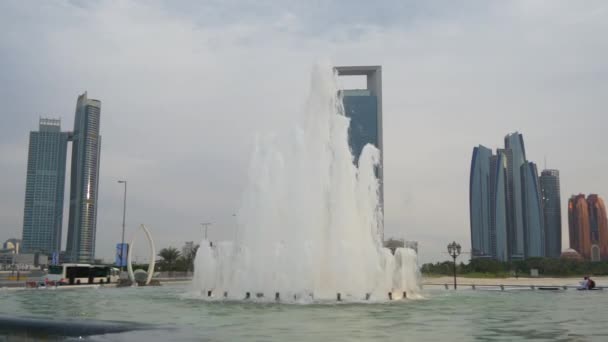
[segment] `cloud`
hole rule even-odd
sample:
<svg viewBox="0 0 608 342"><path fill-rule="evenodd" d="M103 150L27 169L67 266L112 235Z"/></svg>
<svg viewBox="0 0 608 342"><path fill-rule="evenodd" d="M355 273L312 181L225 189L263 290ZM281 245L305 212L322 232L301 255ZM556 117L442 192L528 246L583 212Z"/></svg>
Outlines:
<svg viewBox="0 0 608 342"><path fill-rule="evenodd" d="M379 64L383 66L385 129L386 234L419 240L422 260L439 260L448 241L456 240L469 248L468 177L471 149L475 145L499 146L505 133L519 129L524 135L529 159L540 163L546 154L550 166L562 170L562 203L571 192L597 192L608 197L608 185L603 174L608 162L603 156L606 98L608 44L601 33L608 30L607 5L602 2L577 3L557 1L470 2L464 5L447 2L384 2L372 5L364 1L340 2L207 1L203 2L142 1L76 2L4 2L0 3L0 99L3 125L0 129L0 204L0 239L20 235L21 227L27 141L27 132L36 128L38 116L60 116L67 131L72 127L76 96L87 89L90 97L102 100L102 153L97 245L98 256L112 257L112 245L120 238L122 193L117 179L129 179L128 234L141 222L148 223L160 246L180 246L186 241L200 238L200 221L215 221L210 234L215 239L231 238L234 227L232 214L238 209L255 133L284 130L303 109L311 66L317 60L329 59L338 64Z"/></svg>

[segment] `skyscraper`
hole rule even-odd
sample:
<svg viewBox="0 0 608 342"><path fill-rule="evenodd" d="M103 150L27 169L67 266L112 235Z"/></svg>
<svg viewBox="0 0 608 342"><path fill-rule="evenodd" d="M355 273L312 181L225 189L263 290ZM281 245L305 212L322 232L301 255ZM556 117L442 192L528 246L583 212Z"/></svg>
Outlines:
<svg viewBox="0 0 608 342"><path fill-rule="evenodd" d="M522 191L524 224L525 240L525 254L526 258L531 257L545 257L545 245L544 222L541 194L536 164L531 162L526 161L521 167Z"/></svg>
<svg viewBox="0 0 608 342"><path fill-rule="evenodd" d="M569 233L570 243L570 247L578 252L584 259L589 260L591 259L591 234L590 230L588 205L584 194L580 194L578 195L574 195L569 199L568 206Z"/></svg>
<svg viewBox="0 0 608 342"><path fill-rule="evenodd" d="M22 247L22 252L41 252L47 254L60 251L61 245L61 237L63 218L63 206L65 182L65 171L68 136L68 132L61 132L61 122L57 119L41 118L39 122L39 131L30 132L24 209Z"/></svg>
<svg viewBox="0 0 608 342"><path fill-rule="evenodd" d="M515 259L523 259L525 256L525 239L524 224L522 184L521 168L526 160L525 149L522 135L517 132L506 135L504 139L505 145L505 153L507 157L507 176L508 202L507 204L509 216L509 238L510 258Z"/></svg>
<svg viewBox="0 0 608 342"><path fill-rule="evenodd" d="M490 183L490 158L492 154L491 150L481 145L473 149L471 164L469 197L470 203L470 221L471 237L472 257L487 257L492 256L492 246L490 234Z"/></svg>
<svg viewBox="0 0 608 342"><path fill-rule="evenodd" d="M93 262L95 253L98 187L101 138L99 134L101 105L100 101L87 98L86 92L78 97L75 114L75 119L73 135L70 193L70 204L68 234L66 253L71 262Z"/></svg>
<svg viewBox="0 0 608 342"><path fill-rule="evenodd" d="M608 260L608 222L606 214L606 208L602 199L596 194L590 194L587 198L588 209L589 213L589 222L591 237L591 260L593 261Z"/></svg>
<svg viewBox="0 0 608 342"><path fill-rule="evenodd" d="M481 145L474 148L471 163L469 198L472 257L489 257L504 261L508 260L507 239L506 182L506 161L504 153L500 149L495 156L490 149Z"/></svg>
<svg viewBox="0 0 608 342"><path fill-rule="evenodd" d="M350 118L349 135L349 143L356 165L363 148L367 144L371 144L380 150L380 166L377 170L378 177L380 185L380 204L383 208L384 199L383 164L383 139L382 116L382 83L381 66L338 66L334 68L339 76L365 76L367 89L347 89L342 91L344 110L346 116ZM380 233L383 241L383 232Z"/></svg>
<svg viewBox="0 0 608 342"><path fill-rule="evenodd" d="M562 244L561 204L559 170L543 170L540 177L540 184L542 196L544 221L545 227L545 252L547 257L556 258L560 257Z"/></svg>
<svg viewBox="0 0 608 342"><path fill-rule="evenodd" d="M498 149L496 155L491 156L490 169L490 186L491 232L492 249L494 258L501 261L509 261L508 240L508 224L507 201L507 177L506 179L507 161L506 156L503 149Z"/></svg>
<svg viewBox="0 0 608 342"><path fill-rule="evenodd" d="M523 136L516 132L505 136L505 149L496 149L496 154L492 154L492 150L481 145L474 147L471 165L469 197L472 257L490 257L503 261L546 256L546 243L542 194L536 164L526 160ZM556 256L560 256L560 248L558 247Z"/></svg>

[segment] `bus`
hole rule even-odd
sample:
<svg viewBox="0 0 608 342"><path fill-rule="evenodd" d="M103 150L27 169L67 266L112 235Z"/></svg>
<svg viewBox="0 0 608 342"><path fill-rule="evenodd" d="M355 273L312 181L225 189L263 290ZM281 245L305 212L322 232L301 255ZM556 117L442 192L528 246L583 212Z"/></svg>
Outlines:
<svg viewBox="0 0 608 342"><path fill-rule="evenodd" d="M119 277L119 270L110 266L83 264L65 264L61 265L50 265L46 281L49 282L53 282L60 285L100 284L116 282Z"/></svg>

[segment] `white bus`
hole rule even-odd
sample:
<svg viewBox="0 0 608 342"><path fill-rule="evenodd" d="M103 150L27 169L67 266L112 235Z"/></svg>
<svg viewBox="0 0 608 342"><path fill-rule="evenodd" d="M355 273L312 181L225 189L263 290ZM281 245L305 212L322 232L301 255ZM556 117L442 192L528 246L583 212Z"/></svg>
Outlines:
<svg viewBox="0 0 608 342"><path fill-rule="evenodd" d="M100 284L116 282L119 277L119 270L110 266L83 264L65 264L61 265L55 265L49 266L49 271L46 278L47 282L54 282L60 285Z"/></svg>

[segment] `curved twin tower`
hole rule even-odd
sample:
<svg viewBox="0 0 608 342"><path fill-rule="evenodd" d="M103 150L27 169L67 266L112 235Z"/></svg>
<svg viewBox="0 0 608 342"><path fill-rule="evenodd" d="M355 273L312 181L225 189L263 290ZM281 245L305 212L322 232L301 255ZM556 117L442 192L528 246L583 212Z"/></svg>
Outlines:
<svg viewBox="0 0 608 342"><path fill-rule="evenodd" d="M403 296L414 297L419 293L419 276L415 252L410 249L397 249L394 255L382 245L382 212L380 203L381 185L378 180L380 157L379 150L370 144L364 146L359 157L354 158L349 145L349 118L345 116L342 96L337 85L337 75L332 67L316 66L313 71L311 88L305 111L294 129L286 134L257 139L249 173L249 180L238 216L238 231L234 242L223 242L212 246L209 241L203 240L196 256L193 287L205 297L237 300L255 298L292 301L343 300L347 301L399 299Z"/></svg>

